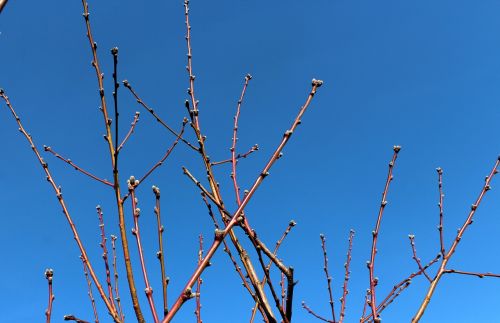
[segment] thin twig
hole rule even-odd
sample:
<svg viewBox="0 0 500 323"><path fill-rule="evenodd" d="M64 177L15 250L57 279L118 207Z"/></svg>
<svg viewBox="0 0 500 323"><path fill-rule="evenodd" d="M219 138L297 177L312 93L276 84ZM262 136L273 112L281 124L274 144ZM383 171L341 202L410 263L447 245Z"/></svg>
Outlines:
<svg viewBox="0 0 500 323"><path fill-rule="evenodd" d="M75 321L77 323L88 323L90 322L80 319L77 317L73 315L65 315L63 319L66 321Z"/></svg>
<svg viewBox="0 0 500 323"><path fill-rule="evenodd" d="M113 288L111 280L111 275L110 268L108 260L107 239L105 233L103 214L101 207L98 205L96 209L98 215L99 223L101 238L100 246L103 251L102 257L104 262L106 275L106 280L108 288L108 295L110 302L113 306L116 311L113 293Z"/></svg>
<svg viewBox="0 0 500 323"><path fill-rule="evenodd" d="M128 181L128 186L131 198L132 209L134 220L134 228L132 232L136 239L141 268L145 285L145 292L152 315L155 323L158 323L159 321L158 317L154 303L153 294L153 290L150 284L145 263L144 256L141 239L138 220L140 215L140 210L137 206L138 201L135 194L135 189L139 183L132 175Z"/></svg>
<svg viewBox="0 0 500 323"><path fill-rule="evenodd" d="M327 319L321 316L316 313L309 307L307 305L305 302L302 302L302 306L308 313L312 315L318 319L323 321L326 322L331 323L335 323L334 321Z"/></svg>
<svg viewBox="0 0 500 323"><path fill-rule="evenodd" d="M92 307L95 320L95 323L99 323L98 313L92 291L92 283L88 276L88 272L87 268L88 268L87 264L83 258L82 256L81 258L83 266L83 269L86 281L87 282L88 294L91 304Z"/></svg>
<svg viewBox="0 0 500 323"><path fill-rule="evenodd" d="M141 99L133 88L128 80L126 80L122 81L123 84L130 92L135 98L139 104L151 114L157 121L159 123L163 126L171 133L177 137L180 137L180 140L189 147L195 150L196 151L198 151L198 148L193 145L181 136L176 131L160 118L156 112L151 108Z"/></svg>
<svg viewBox="0 0 500 323"><path fill-rule="evenodd" d="M479 278L489 277L500 278L500 274L496 274L489 272L484 273L474 272L462 271L460 270L448 269L444 271L444 273L449 274L459 274L466 275L475 276Z"/></svg>
<svg viewBox="0 0 500 323"><path fill-rule="evenodd" d="M41 156L30 134L24 128L19 117L16 113L8 97L3 89L0 89L0 96L5 102L16 122L20 131L28 142L39 163L42 167L48 181L55 193L64 215L72 233L75 241L83 258L84 258L93 281L97 288L101 297L103 300L110 314L117 323L121 322L121 321L118 315L114 310L105 293L89 260L88 256L81 240L78 234L76 227L68 210L65 201L63 197L61 188L56 184L49 169L48 165Z"/></svg>
<svg viewBox="0 0 500 323"><path fill-rule="evenodd" d="M443 185L442 178L443 172L442 168L438 167L436 170L438 174L438 181L439 197L439 201L438 205L439 209L439 223L438 227L440 244L440 250L442 255L444 256L446 252L445 249L444 245L443 228L443 202L444 198L443 189Z"/></svg>
<svg viewBox="0 0 500 323"><path fill-rule="evenodd" d="M349 238L348 241L349 241L348 250L346 256L346 261L344 265L345 271L344 281L343 286L343 292L340 302L341 300L341 307L340 314L339 323L342 323L345 317L346 301L347 296L349 292L348 287L348 283L350 275L350 270L349 270L352 257L352 247L355 231L351 229L349 234Z"/></svg>
<svg viewBox="0 0 500 323"><path fill-rule="evenodd" d="M383 213L387 204L387 196L390 184L393 178L392 172L393 172L394 165L401 147L399 146L393 146L394 153L392 158L389 164L389 169L384 189L382 196L381 205L379 211L375 228L372 232L372 244L370 260L368 263L369 274L370 296L370 306L372 313L373 318L375 323L379 323L380 319L377 312L376 297L376 292L375 288L379 280L375 276L374 272L375 266L375 259L377 251L377 246L378 236L382 219Z"/></svg>
<svg viewBox="0 0 500 323"><path fill-rule="evenodd" d="M53 269L46 269L45 272L45 278L47 279L48 283L48 304L47 308L45 312L46 319L46 323L50 323L51 319L53 301L54 301L55 297L53 293Z"/></svg>
<svg viewBox="0 0 500 323"><path fill-rule="evenodd" d="M162 285L163 305L163 309L164 315L165 317L168 313L167 288L169 280L166 276L165 267L165 259L163 245L163 239L164 227L161 222L160 196L160 190L157 186L152 186L153 194L154 192L156 202L155 205L154 212L156 216L157 222L158 244L157 258L160 262L161 276Z"/></svg>
<svg viewBox="0 0 500 323"><path fill-rule="evenodd" d="M331 287L331 284L332 278L329 273L328 266L328 258L326 246L326 239L325 237L322 233L320 236L324 262L323 270L325 273L326 278L327 282L327 288L329 296L329 303L331 311L332 319L333 322L337 321L336 320L335 312L334 307L333 295Z"/></svg>
<svg viewBox="0 0 500 323"><path fill-rule="evenodd" d="M239 159L244 159L254 152L259 150L259 148L258 144L254 144L246 153L242 154L237 154L236 156L236 160L239 161ZM211 166L221 165L222 164L230 163L232 162L232 158L231 158L215 162L211 162Z"/></svg>
<svg viewBox="0 0 500 323"><path fill-rule="evenodd" d="M418 267L422 272L429 282L433 282L432 281L431 277L427 274L425 270L424 270L420 260L420 258L418 258L415 243L415 236L411 234L408 236L410 243L412 251L412 259L414 259L417 264Z"/></svg>
<svg viewBox="0 0 500 323"><path fill-rule="evenodd" d="M121 150L131 135L134 131L138 121L139 121L140 112L137 111L134 116L134 118L132 122L129 130L125 137L118 147L117 150L117 151L121 151Z"/></svg>
<svg viewBox="0 0 500 323"><path fill-rule="evenodd" d="M114 185L113 184L105 179L102 179L94 175L73 163L71 159L69 159L65 158L56 152L51 148L51 147L43 145L44 151L45 151L50 153L56 157L57 158L63 161L71 166L77 171L78 171L87 176L95 180L112 187Z"/></svg>
<svg viewBox="0 0 500 323"><path fill-rule="evenodd" d="M124 315L121 306L121 300L119 294L118 278L119 278L117 267L116 242L117 238L115 235L111 235L112 254L113 256L113 267L114 285L115 299L117 304L119 315L122 321L124 321Z"/></svg>
<svg viewBox="0 0 500 323"><path fill-rule="evenodd" d="M202 308L200 296L201 298L201 286L203 281L201 277L201 275L198 279L197 283L196 294L196 306L195 313L197 321L197 323L202 323L201 314L201 306ZM199 238L199 242L198 261L198 265L200 264L203 258L203 237L200 233Z"/></svg>

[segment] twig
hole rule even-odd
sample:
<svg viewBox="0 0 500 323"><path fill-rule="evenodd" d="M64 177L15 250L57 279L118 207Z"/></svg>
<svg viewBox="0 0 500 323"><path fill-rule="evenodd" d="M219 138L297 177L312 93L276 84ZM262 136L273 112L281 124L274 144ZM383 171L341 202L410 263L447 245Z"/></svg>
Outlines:
<svg viewBox="0 0 500 323"><path fill-rule="evenodd" d="M106 275L106 280L108 288L108 295L110 302L113 306L116 311L113 294L113 289L112 285L111 278L110 268L108 260L107 239L105 233L104 222L102 210L99 204L96 209L98 215L101 238L100 246L103 251L102 257L104 262Z"/></svg>
<svg viewBox="0 0 500 323"><path fill-rule="evenodd" d="M86 261L81 257L83 268L84 273L87 284L88 290L88 294L91 304L92 307L95 320L95 323L99 323L98 313L92 291L92 285L91 281L88 276L88 272L87 268L88 268Z"/></svg>
<svg viewBox="0 0 500 323"><path fill-rule="evenodd" d="M443 228L443 202L444 196L442 187L443 185L442 178L443 172L442 168L438 167L436 170L438 174L438 181L439 197L439 201L438 205L439 209L439 223L438 227L440 244L440 251L443 256L442 260L443 259L446 252L445 249L444 245Z"/></svg>
<svg viewBox="0 0 500 323"><path fill-rule="evenodd" d="M164 228L161 222L160 196L160 190L157 186L152 186L153 194L154 192L156 202L155 205L154 212L156 216L157 221L158 243L158 247L157 258L160 262L161 276L162 285L163 303L163 307L164 317L168 314L167 289L168 284L169 280L166 276L165 269L165 259L163 245L163 236Z"/></svg>
<svg viewBox="0 0 500 323"><path fill-rule="evenodd" d="M113 185L112 183L104 179L102 179L96 176L85 170L73 163L71 159L67 159L62 156L56 152L51 148L51 147L43 145L44 151L45 151L50 153L56 157L57 158L63 161L71 166L77 171L78 171L87 176L95 180L112 187Z"/></svg>
<svg viewBox="0 0 500 323"><path fill-rule="evenodd" d="M149 177L158 167L162 166L164 162L170 155L178 143L184 132L185 126L187 122L187 119L184 119L179 134L172 144L159 161L152 166L137 182L137 186L136 187L145 181L145 179ZM130 189L129 191L121 200L122 205L130 195Z"/></svg>
<svg viewBox="0 0 500 323"><path fill-rule="evenodd" d="M140 112L136 112L134 116L134 118L132 122L129 130L125 137L118 147L117 149L117 153L118 152L122 149L124 145L127 141L133 132L134 132L135 128L136 125L139 120Z"/></svg>
<svg viewBox="0 0 500 323"><path fill-rule="evenodd" d="M310 308L309 308L305 302L302 302L302 306L308 313L312 315L318 319L323 321L326 322L330 323L334 323L336 322L327 319L321 316L316 313Z"/></svg>
<svg viewBox="0 0 500 323"><path fill-rule="evenodd" d="M484 196L491 188L490 184L493 176L497 174L500 163L500 156L499 156L489 174L485 179L485 182L476 200L472 205L468 215L464 223L459 230L450 248L444 256L441 264L435 277L430 285L428 290L416 314L412 320L412 322L419 322L423 315L430 301L439 281L444 273L448 262L453 255L466 230L473 222L473 218Z"/></svg>
<svg viewBox="0 0 500 323"><path fill-rule="evenodd" d="M196 294L196 306L195 313L197 321L197 323L202 323L201 314L201 299L200 301L201 293L200 295L201 289L201 285L203 281L202 282L201 275L198 279L197 283ZM200 264L203 258L203 237L200 233L199 238L199 242L198 261L198 265Z"/></svg>
<svg viewBox="0 0 500 323"><path fill-rule="evenodd" d="M466 275L475 276L479 278L489 277L500 278L500 274L496 274L489 272L484 273L474 272L462 271L460 270L448 269L444 271L444 273L449 274L459 274Z"/></svg>
<svg viewBox="0 0 500 323"><path fill-rule="evenodd" d="M323 269L324 270L327 282L327 288L329 296L329 303L331 311L332 319L333 322L337 321L336 320L335 314L333 297L332 293L331 284L332 278L329 273L328 268L328 258L326 246L326 241L325 237L322 233L320 236L321 241L321 245L323 253L324 264Z"/></svg>
<svg viewBox="0 0 500 323"><path fill-rule="evenodd" d="M242 154L237 154L236 156L236 160L239 161L239 159L244 159L246 158L252 153L259 150L259 148L258 144L254 144L246 153ZM215 162L211 162L211 166L221 165L222 164L230 163L232 162L232 158L231 158Z"/></svg>
<svg viewBox="0 0 500 323"><path fill-rule="evenodd" d="M413 254L412 259L414 259L417 264L418 267L422 272L429 282L433 282L431 278L426 272L422 266L421 261L420 263L420 258L418 258L415 244L415 237L413 234L409 234L408 237L411 245L412 253Z"/></svg>
<svg viewBox="0 0 500 323"><path fill-rule="evenodd" d="M379 323L380 319L377 312L376 297L376 293L375 288L379 280L374 276L375 260L377 249L377 242L382 218L385 207L388 203L386 199L387 197L389 187L393 177L392 173L396 159L401 148L400 146L393 146L394 153L391 161L389 164L389 169L384 189L382 196L381 205L379 211L375 228L372 232L372 245L370 261L368 263L369 274L370 294L370 305L374 322Z"/></svg>
<svg viewBox="0 0 500 323"><path fill-rule="evenodd" d="M21 122L21 120L16 113L3 89L0 89L0 96L5 102L14 118L15 119L20 131L28 142L32 150L43 169L47 180L54 191L71 230L73 237L76 242L80 252L87 264L89 272L99 292L99 294L103 300L110 314L113 318L115 322L119 323L120 319L108 299L101 285L89 260L88 256L81 240L78 234L76 227L68 210L62 194L61 188L56 184L52 177L48 165L41 156L30 134L26 131Z"/></svg>
<svg viewBox="0 0 500 323"><path fill-rule="evenodd" d="M117 267L116 245L115 240L116 242L117 238L115 235L111 235L111 240L113 259L113 266L114 286L115 298L117 305L119 315L122 321L124 321L124 317L123 312L121 306L121 300L119 294L118 278L119 278Z"/></svg>
<svg viewBox="0 0 500 323"><path fill-rule="evenodd" d="M119 151L122 145L118 146L119 130L119 121L118 98L118 89L119 87L117 71L118 59L118 47L111 48L111 53L113 57L113 77L114 89L113 93L114 111L115 118L114 123L114 128L115 132L114 134L115 138L114 147L114 167L113 172L118 173L118 159ZM125 142L129 136L127 135L124 140ZM135 126L136 119L134 120L133 126ZM138 115L137 118L138 120Z"/></svg>
<svg viewBox="0 0 500 323"><path fill-rule="evenodd" d="M154 322L158 323L159 321L158 317L154 303L153 294L153 290L150 284L145 263L142 245L140 233L138 220L140 215L140 210L137 206L137 199L135 195L135 189L139 183L135 178L136 177L131 176L128 181L128 186L131 198L132 209L134 220L134 228L132 232L136 239L139 257L145 285L145 292L153 317Z"/></svg>
<svg viewBox="0 0 500 323"><path fill-rule="evenodd" d="M97 44L94 40L92 34L87 0L82 0L82 4L84 12L83 15L90 47L92 54L92 65L95 69L98 86L104 125L106 130L105 139L108 145L110 159L113 171L113 186L115 193L115 198L118 212L118 216L121 240L128 284L134 310L138 323L145 323L138 299L137 294L130 256L127 234L125 227L125 216L121 196L120 182L115 149L113 142L113 137L111 127L112 122L108 114L103 81L103 74L100 67L97 52Z"/></svg>
<svg viewBox="0 0 500 323"><path fill-rule="evenodd" d="M347 296L349 292L347 288L350 275L350 271L349 271L351 259L352 259L352 245L355 232L355 231L351 229L349 235L349 243L348 250L346 256L346 261L344 265L345 271L344 281L343 286L343 292L340 302L341 300L341 307L340 314L339 323L342 323L345 317L346 301Z"/></svg>
<svg viewBox="0 0 500 323"><path fill-rule="evenodd" d="M193 145L181 136L176 131L160 118L156 112L151 108L141 99L133 88L128 80L126 80L122 81L123 84L130 92L135 98L137 102L151 114L157 121L159 123L163 126L171 133L177 137L180 137L180 140L189 147L195 150L196 151L198 151L198 148Z"/></svg>
<svg viewBox="0 0 500 323"><path fill-rule="evenodd" d="M63 319L66 321L74 321L78 323L89 323L89 322L78 318L73 315L65 315Z"/></svg>
<svg viewBox="0 0 500 323"><path fill-rule="evenodd" d="M54 294L53 293L53 286L52 288L53 282L53 269L46 269L45 272L45 278L47 279L48 283L48 304L47 308L45 312L46 319L46 323L50 323L51 319L52 309L52 305L55 298Z"/></svg>

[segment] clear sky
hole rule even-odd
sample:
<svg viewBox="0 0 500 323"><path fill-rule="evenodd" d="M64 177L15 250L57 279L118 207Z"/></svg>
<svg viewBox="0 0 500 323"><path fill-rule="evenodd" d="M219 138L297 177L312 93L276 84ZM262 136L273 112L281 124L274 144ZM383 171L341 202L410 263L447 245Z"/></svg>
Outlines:
<svg viewBox="0 0 500 323"><path fill-rule="evenodd" d="M312 77L325 81L283 154L247 208L248 217L263 240L272 247L291 218L298 223L281 248L280 257L295 268L297 281L294 312L295 322L315 321L299 306L302 300L323 315L328 315L328 296L323 272L319 233L326 234L337 307L341 289L349 228L356 230L346 322L358 322L368 281L366 265L370 253L371 239L393 145L402 145L381 229L376 269L379 299L417 267L411 256L408 234L414 234L420 259L427 263L439 250L436 166L444 168L445 212L445 236L447 248L464 220L499 152L498 129L500 94L500 1L237 1L191 1L191 13L194 69L203 131L207 136L207 148L212 160L228 159L232 130L232 120L245 74L253 75L242 110L238 145L241 153L257 142L262 149L239 163L239 180L243 189L251 185L307 97ZM112 175L99 109L99 98L79 1L10 1L0 17L0 87L4 88L39 146L46 144L91 172L109 179ZM1 323L43 321L48 293L43 273L48 266L54 269L55 300L52 320L59 323L65 313L93 320L78 251L55 197L31 151L4 105L0 110L2 153L0 160L2 223L0 250L3 265L0 300ZM179 127L185 112L183 103L187 96L186 52L183 1L144 2L116 0L89 4L110 104L112 87L112 47L119 46L119 79L129 79L143 99L175 127ZM195 267L199 232L204 234L208 245L214 230L196 187L181 173L183 164L204 181L201 159L182 144L139 192L143 238L157 305L161 303L153 208L154 198L148 187L154 184L162 189L170 299L176 297ZM49 155L45 156L58 183L63 187L69 208L95 267L103 278L96 205L104 208L107 234L119 234L112 190L85 177ZM424 317L423 322L496 322L499 280L445 275ZM478 210L476 221L467 231L449 267L465 271L500 272L498 245L500 195L494 178L493 187ZM203 277L202 314L205 323L248 322L252 301L243 289L226 255L219 251ZM121 154L122 185L130 175L141 176L163 153L174 139L143 110L134 134ZM422 276L382 315L384 322L407 322L414 315L428 285ZM122 135L126 132L138 106L122 86L119 96ZM235 208L227 164L215 170L230 210ZM194 322L193 303L186 305L174 322ZM124 306L131 308L120 255L121 293ZM103 305L98 301L102 323L110 320ZM139 291L144 288L139 269L134 267ZM134 265L138 264L134 241L130 239ZM143 311L148 314L146 299L140 292ZM132 228L132 216L127 208L127 228ZM134 321L132 311L125 312L129 322Z"/></svg>

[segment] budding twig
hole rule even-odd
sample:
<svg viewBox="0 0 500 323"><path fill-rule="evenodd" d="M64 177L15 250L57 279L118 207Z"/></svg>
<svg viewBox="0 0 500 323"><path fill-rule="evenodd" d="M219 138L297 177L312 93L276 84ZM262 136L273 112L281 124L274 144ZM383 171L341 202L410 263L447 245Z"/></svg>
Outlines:
<svg viewBox="0 0 500 323"><path fill-rule="evenodd" d="M445 255L445 251L443 234L443 202L444 198L443 189L443 185L442 178L443 172L442 168L438 167L436 170L438 174L438 181L439 197L439 201L438 205L439 209L439 224L438 229L439 233L440 247L441 254L444 256ZM441 258L444 259L444 257Z"/></svg>
<svg viewBox="0 0 500 323"><path fill-rule="evenodd" d="M48 304L47 308L45 312L46 319L46 323L50 323L51 319L52 309L52 305L55 298L53 291L52 284L53 286L53 270L51 269L46 269L45 272L45 278L47 279L48 285Z"/></svg>
<svg viewBox="0 0 500 323"><path fill-rule="evenodd" d="M168 313L167 288L168 282L165 271L165 260L163 244L163 238L164 228L161 222L160 196L160 190L157 186L152 186L152 189L155 196L156 201L154 211L157 220L158 244L159 249L157 253L157 257L160 263L161 275L162 284L163 304L163 309L164 315L165 317Z"/></svg>
<svg viewBox="0 0 500 323"><path fill-rule="evenodd" d="M95 323L99 323L98 313L92 291L92 283L88 276L88 272L87 268L88 268L87 264L83 258L84 257L80 257L82 261L84 274L87 284L89 300L90 300L95 320Z"/></svg>
<svg viewBox="0 0 500 323"><path fill-rule="evenodd" d="M351 259L352 259L352 245L355 232L355 231L351 229L349 235L349 243L348 250L346 256L346 261L344 265L345 271L344 281L343 286L343 294L341 300L341 306L339 323L343 323L345 316L346 302L347 296L349 292L348 287L348 283L350 275L350 271L349 271Z"/></svg>
<svg viewBox="0 0 500 323"><path fill-rule="evenodd" d="M138 112L136 112L134 118L132 122L129 130L125 137L118 147L116 151L118 152L122 149L124 145L127 141L133 132L134 132L135 128L136 125L139 120L140 113Z"/></svg>
<svg viewBox="0 0 500 323"><path fill-rule="evenodd" d="M414 259L417 264L418 267L422 272L429 282L432 282L432 279L430 277L423 268L419 257L418 259L415 243L415 236L411 234L407 237L409 237L409 239L412 251L412 259Z"/></svg>
<svg viewBox="0 0 500 323"><path fill-rule="evenodd" d="M201 276L200 276L197 281L196 296L196 306L195 313L197 321L197 323L202 323L201 314L201 299L200 301L201 293L200 295L201 289L201 285L203 281L202 282ZM203 258L203 237L200 233L199 238L199 242L198 261L198 265L200 264Z"/></svg>

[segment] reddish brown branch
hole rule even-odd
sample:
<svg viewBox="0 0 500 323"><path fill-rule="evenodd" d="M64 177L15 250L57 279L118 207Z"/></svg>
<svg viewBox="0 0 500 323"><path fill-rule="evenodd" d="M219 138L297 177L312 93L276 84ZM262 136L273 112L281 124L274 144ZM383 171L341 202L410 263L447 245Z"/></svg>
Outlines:
<svg viewBox="0 0 500 323"><path fill-rule="evenodd" d="M54 301L55 297L53 293L53 270L51 269L46 269L45 272L45 278L47 279L48 285L48 304L47 308L45 312L46 319L46 323L50 323L51 319L53 301Z"/></svg>
<svg viewBox="0 0 500 323"><path fill-rule="evenodd" d="M101 238L100 246L103 251L102 257L104 262L106 275L106 280L108 288L108 296L111 303L115 310L117 310L114 301L113 288L111 280L111 275L110 268L108 260L107 239L105 233L104 222L102 210L99 204L96 209L98 215L99 223Z"/></svg>
<svg viewBox="0 0 500 323"><path fill-rule="evenodd" d="M438 174L438 181L439 197L439 201L438 205L439 209L439 223L438 227L440 244L440 251L443 257L445 254L444 240L443 233L443 202L444 198L443 189L443 185L442 178L443 172L442 168L438 167L436 170Z"/></svg>
<svg viewBox="0 0 500 323"><path fill-rule="evenodd" d="M390 184L393 178L392 172L399 152L401 148L400 146L393 146L394 153L392 159L389 164L389 169L384 189L382 196L381 205L379 211L375 228L372 232L372 244L370 260L368 263L369 274L370 296L370 303L369 303L372 313L373 319L375 323L379 323L380 319L378 313L376 302L376 287L378 280L375 276L374 270L375 268L375 261L377 250L377 244L378 238L381 222L385 208L387 204L387 197Z"/></svg>
<svg viewBox="0 0 500 323"><path fill-rule="evenodd" d="M166 276L165 263L165 259L163 245L163 236L164 228L161 222L160 196L160 190L157 186L152 186L153 194L154 192L156 202L155 205L154 212L156 216L157 222L158 244L157 258L160 262L161 276L162 285L163 305L163 309L164 315L165 317L168 313L167 288L169 279Z"/></svg>
<svg viewBox="0 0 500 323"><path fill-rule="evenodd" d="M248 156L254 152L259 150L259 148L258 144L254 144L246 153L242 154L237 154L236 157L236 161L239 161L239 159L243 159L248 157ZM211 162L211 166L221 165L222 164L230 163L232 162L232 158L231 158L216 162Z"/></svg>
<svg viewBox="0 0 500 323"><path fill-rule="evenodd" d="M135 194L135 189L139 183L135 178L136 177L131 176L128 181L128 186L131 198L132 209L134 221L134 228L132 232L136 239L141 268L145 285L145 292L151 312L152 313L154 322L158 323L159 321L158 317L154 303L153 294L153 290L150 284L145 263L144 256L141 239L139 227L139 222L140 210L137 206L138 201Z"/></svg>
<svg viewBox="0 0 500 323"><path fill-rule="evenodd" d="M97 310L92 290L92 283L88 276L88 267L86 261L82 258L84 257L80 257L82 261L84 274L85 275L86 283L87 281L88 294L91 304L92 307L95 320L95 323L99 323L98 313Z"/></svg>
<svg viewBox="0 0 500 323"><path fill-rule="evenodd" d="M343 323L345 316L346 302L347 296L349 292L348 287L348 283L350 275L350 270L349 270L352 257L352 245L355 232L355 231L351 229L349 235L349 237L348 242L349 240L348 250L346 256L346 261L344 265L345 271L344 281L343 286L343 292L340 302L341 300L341 307L340 314L339 323Z"/></svg>
<svg viewBox="0 0 500 323"><path fill-rule="evenodd" d="M117 238L115 235L111 235L112 254L113 256L113 267L114 285L115 299L120 317L122 321L124 321L124 317L123 312L121 306L121 300L119 294L118 278L119 278L117 267L116 243Z"/></svg>
<svg viewBox="0 0 500 323"><path fill-rule="evenodd" d="M20 131L28 142L31 148L42 168L46 176L46 178L55 193L64 215L79 249L80 252L88 267L89 272L99 292L99 294L103 300L110 314L116 323L121 322L119 317L109 301L101 285L89 260L88 256L81 240L78 234L76 227L68 210L60 188L54 181L49 169L48 165L41 156L30 134L26 131L21 122L21 120L15 111L3 89L0 89L0 96L5 102L16 122Z"/></svg>
<svg viewBox="0 0 500 323"><path fill-rule="evenodd" d="M50 147L44 145L43 147L45 151L50 153L56 157L57 158L63 161L71 166L77 171L78 171L87 176L95 180L112 187L113 185L112 183L104 179L102 179L94 175L80 167L73 163L71 159L67 159L62 156L56 152Z"/></svg>
<svg viewBox="0 0 500 323"><path fill-rule="evenodd" d="M309 307L307 305L305 302L302 302L302 306L308 313L312 315L318 319L323 321L326 322L331 323L335 323L335 321L329 320L321 316L316 313Z"/></svg>
<svg viewBox="0 0 500 323"><path fill-rule="evenodd" d="M134 131L137 123L139 120L140 112L136 112L134 118L132 122L129 130L125 137L118 147L116 151L119 152L123 147L131 135Z"/></svg>
<svg viewBox="0 0 500 323"><path fill-rule="evenodd" d="M416 262L418 267L422 272L429 282L433 282L432 281L431 277L427 274L421 263L420 258L418 258L415 243L415 236L411 234L408 237L411 245L412 253L412 259Z"/></svg>
<svg viewBox="0 0 500 323"><path fill-rule="evenodd" d="M325 274L327 283L327 288L329 296L329 303L331 311L332 319L333 322L337 321L336 320L335 312L334 307L333 295L331 287L331 284L332 278L329 273L328 266L328 258L326 246L326 239L324 235L320 233L321 244L323 255L324 263L323 270Z"/></svg>
<svg viewBox="0 0 500 323"><path fill-rule="evenodd" d="M202 323L201 314L201 297L201 286L203 281L201 277L201 275L198 279L197 283L196 292L196 306L195 313L197 321L197 323ZM199 238L199 242L198 261L198 265L200 264L203 258L203 237L200 233Z"/></svg>
<svg viewBox="0 0 500 323"><path fill-rule="evenodd" d="M189 147L197 151L199 150L199 149L190 143L171 127L159 117L157 113L151 108L141 99L133 88L128 80L124 80L122 83L130 92L135 98L139 104L151 114L157 121L159 123L169 131L169 132L177 137L180 137L180 140Z"/></svg>

